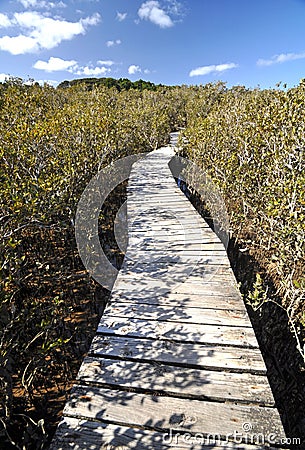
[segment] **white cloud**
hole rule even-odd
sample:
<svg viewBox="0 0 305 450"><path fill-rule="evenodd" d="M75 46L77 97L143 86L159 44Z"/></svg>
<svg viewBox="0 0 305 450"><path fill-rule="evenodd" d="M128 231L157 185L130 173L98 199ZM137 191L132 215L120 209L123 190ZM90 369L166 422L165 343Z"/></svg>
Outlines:
<svg viewBox="0 0 305 450"><path fill-rule="evenodd" d="M117 16L116 17L119 22L120 20L120 22L125 20L127 16L127 13L126 12L124 13L117 12Z"/></svg>
<svg viewBox="0 0 305 450"><path fill-rule="evenodd" d="M60 58L50 57L48 61L44 61L40 60L36 61L33 67L39 70L43 70L47 72L63 71L67 71L75 75L86 76L99 76L111 72L110 66L115 63L112 61L98 61L96 67L89 65L81 66L74 60L64 60Z"/></svg>
<svg viewBox="0 0 305 450"><path fill-rule="evenodd" d="M148 20L162 28L167 28L173 26L174 24L172 20L165 10L160 7L159 1L153 0L148 0L141 5L138 11L138 16L143 20Z"/></svg>
<svg viewBox="0 0 305 450"><path fill-rule="evenodd" d="M18 0L20 4L21 3L25 8L32 8L38 6L39 1L37 0Z"/></svg>
<svg viewBox="0 0 305 450"><path fill-rule="evenodd" d="M35 7L38 1L36 0L18 0L18 2L22 4L25 8L31 7Z"/></svg>
<svg viewBox="0 0 305 450"><path fill-rule="evenodd" d="M83 66L85 67L80 67L78 70L74 71L75 70L71 71L71 72L77 75L92 76L96 76L105 75L105 74L110 72L111 71L109 68L105 67L95 67Z"/></svg>
<svg viewBox="0 0 305 450"><path fill-rule="evenodd" d="M80 22L84 27L97 25L101 20L101 17L99 13L94 13L93 15L84 19L80 19Z"/></svg>
<svg viewBox="0 0 305 450"><path fill-rule="evenodd" d="M3 27L9 27L11 25L11 21L10 20L6 14L0 13L0 28Z"/></svg>
<svg viewBox="0 0 305 450"><path fill-rule="evenodd" d="M0 73L0 81L1 83L5 81L7 81L5 80L10 78L10 77L9 75L4 73Z"/></svg>
<svg viewBox="0 0 305 450"><path fill-rule="evenodd" d="M29 53L38 51L39 47L38 42L34 38L22 35L13 37L5 36L0 39L0 50L8 51L10 53L14 55Z"/></svg>
<svg viewBox="0 0 305 450"><path fill-rule="evenodd" d="M0 50L4 50L9 52L14 55L35 52L42 49L51 49L57 46L64 40L70 40L78 35L85 34L88 26L95 25L101 20L101 16L97 13L90 17L81 19L77 22L71 22L64 20L47 17L37 12L32 12L17 13L14 14L14 24L20 27L24 34L20 34L12 37L8 36L4 36L0 38Z"/></svg>
<svg viewBox="0 0 305 450"><path fill-rule="evenodd" d="M167 0L167 4L168 4L167 8L167 12L174 15L179 16L184 16L185 12L184 10L184 6L179 2L176 0Z"/></svg>
<svg viewBox="0 0 305 450"><path fill-rule="evenodd" d="M107 47L112 47L116 45L120 45L121 44L121 40L117 39L118 40L110 40L106 42Z"/></svg>
<svg viewBox="0 0 305 450"><path fill-rule="evenodd" d="M101 60L97 61L97 64L105 66L112 66L114 63L114 61L108 60Z"/></svg>
<svg viewBox="0 0 305 450"><path fill-rule="evenodd" d="M284 53L272 56L270 60L260 59L256 62L258 66L269 66L274 64L283 63L289 61L291 61L305 58L305 52L301 53Z"/></svg>
<svg viewBox="0 0 305 450"><path fill-rule="evenodd" d="M63 8L67 6L64 2L60 1L55 3L56 2L50 2L43 0L17 0L26 8L37 8L42 9Z"/></svg>
<svg viewBox="0 0 305 450"><path fill-rule="evenodd" d="M18 0L18 2L22 4L25 8L28 8L33 7L31 8L38 6L38 0Z"/></svg>
<svg viewBox="0 0 305 450"><path fill-rule="evenodd" d="M128 69L128 73L131 75L141 72L141 68L139 66L135 65L130 65Z"/></svg>
<svg viewBox="0 0 305 450"><path fill-rule="evenodd" d="M211 73L216 73L223 72L230 69L238 67L238 65L234 63L229 63L225 64L213 65L199 67L190 71L189 75L190 77L207 75Z"/></svg>
<svg viewBox="0 0 305 450"><path fill-rule="evenodd" d="M50 57L48 61L46 61L38 60L33 66L35 69L42 70L49 72L58 71L64 71L73 68L77 63L76 61L72 60L64 60L60 58L52 57Z"/></svg>

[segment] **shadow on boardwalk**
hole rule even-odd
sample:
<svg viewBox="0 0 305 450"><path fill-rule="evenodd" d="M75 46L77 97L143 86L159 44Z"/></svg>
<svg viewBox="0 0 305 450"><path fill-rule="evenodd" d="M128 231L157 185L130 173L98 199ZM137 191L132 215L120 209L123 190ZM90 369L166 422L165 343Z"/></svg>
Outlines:
<svg viewBox="0 0 305 450"><path fill-rule="evenodd" d="M106 308L87 357L84 361L78 376L79 385L74 387L64 411L64 419L59 427L52 449L71 448L118 448L155 449L178 448L198 449L211 440L210 448L247 448L241 441L259 444L263 441L279 444L284 433L265 374L266 370L253 330L234 280L224 247L181 194L173 181L165 162L171 157L171 149L165 148L151 153L131 176L129 216L134 227L129 236L129 245L122 268L115 283L110 302ZM179 434L180 438L171 442L170 433ZM184 221L182 229L179 225L179 214ZM150 232L155 236L152 242Z"/></svg>

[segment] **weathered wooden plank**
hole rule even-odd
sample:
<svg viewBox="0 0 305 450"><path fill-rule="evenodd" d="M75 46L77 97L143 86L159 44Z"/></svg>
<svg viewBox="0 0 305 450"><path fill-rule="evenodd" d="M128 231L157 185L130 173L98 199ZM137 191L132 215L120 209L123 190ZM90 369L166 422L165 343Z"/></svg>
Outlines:
<svg viewBox="0 0 305 450"><path fill-rule="evenodd" d="M193 399L170 398L163 396L159 396L91 387L76 386L72 390L71 396L64 409L64 415L79 418L98 419L109 422L131 426L139 426L161 430L189 431L196 433L210 434L223 436L231 435L236 431L245 435L244 424L251 424L251 429L248 433L249 437L259 433L264 435L267 443L272 432L273 443L281 443L280 439L285 436L279 415L275 409L267 407L251 406L246 405L201 401Z"/></svg>
<svg viewBox="0 0 305 450"><path fill-rule="evenodd" d="M190 208L188 204L183 204L183 199L180 200L180 203L172 202L164 200L163 198L153 204L147 201L147 196L139 196L139 204L135 203L128 197L127 210L130 217L134 222L140 220L148 222L152 219L152 223L157 223L157 219L164 220L172 220L181 223L186 220L190 220L191 216L196 221L198 221L199 225L205 229L209 233L210 233L207 222L203 219L197 211L192 208ZM173 200L176 196L176 192L169 192Z"/></svg>
<svg viewBox="0 0 305 450"><path fill-rule="evenodd" d="M186 228L180 224L172 228L166 225L159 224L155 227L151 227L145 223L140 227L135 228L130 230L129 237L131 244L135 238L143 240L149 239L157 241L162 239L168 243L181 240L185 241L194 242L199 242L203 244L221 244L221 241L214 237L210 234L204 233L202 230L198 232L197 230L188 230L188 223Z"/></svg>
<svg viewBox="0 0 305 450"><path fill-rule="evenodd" d="M218 325L228 325L240 327L248 327L252 328L252 326L246 311L232 310L217 310L217 314L214 309L192 308L176 308L172 305L171 307L142 304L133 305L116 302L107 306L104 313L105 316L109 315L117 317L134 318L153 320L154 319L161 321L172 321L182 323L184 323Z"/></svg>
<svg viewBox="0 0 305 450"><path fill-rule="evenodd" d="M170 197L173 199L178 197L178 201L183 199L176 189L180 189L176 186L175 188L171 183L171 181L167 181L163 186L163 181L160 181L160 187L162 184L162 190L159 189L153 185L147 185L140 183L134 186L128 186L127 190L128 200L128 205L135 206L139 205L139 210L146 207L146 201L148 208L153 207L152 205L153 199L163 200L163 204L157 203L155 205L156 209L158 207L160 211L167 211L166 207L167 203L166 200ZM170 210L174 211L174 205L169 202ZM189 211L188 205L185 205L187 210ZM185 196L183 200L186 200Z"/></svg>
<svg viewBox="0 0 305 450"><path fill-rule="evenodd" d="M130 191L128 187L128 200L127 207L134 211L137 207L138 212L154 210L154 208L158 214L167 214L178 217L177 212L181 213L192 214L194 217L199 218L202 222L206 222L199 213L187 199L182 195L177 195L177 191L168 184L160 195L154 188L153 191L149 185L144 189L136 187Z"/></svg>
<svg viewBox="0 0 305 450"><path fill-rule="evenodd" d="M113 385L116 389L121 388L126 389L130 388L148 391L158 391L182 397L191 397L209 400L216 400L249 403L256 403L266 406L274 406L274 399L266 376L261 376L244 373L236 373L201 370L181 367L177 371L177 367L158 363L142 363L127 361L121 361L98 358L86 357L78 374L78 381L98 385Z"/></svg>
<svg viewBox="0 0 305 450"><path fill-rule="evenodd" d="M163 204L163 206L159 204L154 205L146 205L146 199L145 199L140 207L134 204L126 208L133 216L133 221L138 221L149 222L152 217L152 223L156 223L160 220L163 221L163 220L177 223L181 224L188 223L193 219L193 225L198 223L199 227L207 233L212 235L213 231L209 227L207 223L200 215L196 210L192 209L187 205L182 206L171 204ZM140 212L144 215L140 215L135 219L136 214Z"/></svg>
<svg viewBox="0 0 305 450"><path fill-rule="evenodd" d="M145 278L146 273L151 273L154 275L160 270L160 280L162 280L163 276L171 276L174 278L187 276L187 281L186 285L190 283L196 283L202 285L203 288L209 284L211 285L213 289L223 285L227 288L233 288L234 292L240 293L239 292L238 286L234 278L231 277L229 272L230 266L226 264L220 264L216 260L214 265L211 261L210 267L211 269L215 267L215 272L212 271L197 275L197 269L201 267L200 260L184 258L173 256L169 262L166 257L161 256L155 259L147 260L144 258L140 260L134 259L130 259L125 255L125 264L122 270L122 274L119 274L116 280L116 285L122 282L122 283L130 276L137 276L138 279ZM219 267L222 267L224 271L228 270L227 274L217 273ZM192 292L191 288L188 292Z"/></svg>
<svg viewBox="0 0 305 450"><path fill-rule="evenodd" d="M209 238L204 243L203 239L199 239L195 234L193 240L188 237L184 236L179 237L175 236L168 237L164 236L159 236L158 234L155 236L143 238L138 236L130 237L128 242L130 247L134 249L138 248L143 250L152 249L160 250L169 248L173 250L180 250L185 248L202 250L206 252L211 251L225 251L222 243L214 241Z"/></svg>
<svg viewBox="0 0 305 450"><path fill-rule="evenodd" d="M132 203L137 201L141 203L144 198L146 202L147 201L153 201L156 197L160 200L164 199L164 204L166 204L166 200L176 198L179 200L183 199L184 202L186 199L185 195L181 191L177 186L172 186L166 185L163 190L159 190L153 187L153 192L150 188L146 189L144 184L143 189L139 190L138 188L133 188L131 178L130 181L128 188L128 200Z"/></svg>
<svg viewBox="0 0 305 450"><path fill-rule="evenodd" d="M261 440L257 439L258 445L256 446L244 444L237 442L221 441L218 436L206 436L202 435L192 436L187 433L180 435L167 432L159 432L98 422L78 419L71 417L65 417L59 424L58 430L49 450L66 450L70 449L77 450L134 450L166 450L170 449L181 450L218 450L228 449L233 450L261 450L266 449L265 445L258 444ZM271 446L268 450L274 450Z"/></svg>
<svg viewBox="0 0 305 450"><path fill-rule="evenodd" d="M155 203L164 208L165 205L170 204L175 204L176 200L178 205L183 205L187 208L193 209L193 205L189 203L185 196L176 185L170 185L169 183L161 190L156 189L152 186L153 190L151 190L151 185L147 186L144 186L140 189L131 185L132 181L128 187L128 202L132 205L138 205L139 209L147 204L149 206L154 203ZM145 199L145 205L143 205L142 199Z"/></svg>
<svg viewBox="0 0 305 450"><path fill-rule="evenodd" d="M175 211L177 217L178 216L183 215L185 218L184 213L189 214L199 214L192 206L187 203L185 203L185 199L181 198L175 199L176 194L173 191L172 195L165 197L164 196L160 198L156 195L154 200L151 200L150 197L145 198L145 202L141 201L141 197L139 200L129 198L128 205L128 210L130 213L134 211L136 214L140 211L150 211L148 210L164 211L165 205L170 205L170 211Z"/></svg>
<svg viewBox="0 0 305 450"><path fill-rule="evenodd" d="M189 342L207 344L258 348L258 343L252 328L245 327L220 326L170 322L163 322L156 320L150 320L130 318L127 321L125 317L109 316L103 316L97 330L98 333L134 337L157 339L164 339L185 342Z"/></svg>
<svg viewBox="0 0 305 450"><path fill-rule="evenodd" d="M208 273L197 273L196 267L192 267L191 265L180 264L168 265L164 262L155 262L157 263L152 262L142 263L127 264L121 269L118 280L125 280L133 276L133 279L145 277L160 277L163 281L165 277L172 278L182 277L180 278L187 277L192 282L197 282L198 284L215 283L221 284L225 283L235 287L237 287L230 273L217 273L217 271ZM228 269L225 265L223 269Z"/></svg>
<svg viewBox="0 0 305 450"><path fill-rule="evenodd" d="M236 297L236 290L233 286L223 283L223 285L214 283L212 282L199 284L191 283L187 277L187 282L173 276L171 281L154 280L146 279L128 282L128 283L118 278L115 284L116 295L121 295L126 297L135 296L147 297L148 296L155 297L170 294L185 294L187 295L192 292L197 295L216 296L225 296Z"/></svg>
<svg viewBox="0 0 305 450"><path fill-rule="evenodd" d="M200 276L194 275L192 271L187 279L186 283L190 285L205 286L210 286L214 289L220 289L224 287L226 289L232 289L230 288L237 290L237 285L234 279L233 279L229 277L221 276L217 277L217 275L209 277L206 279Z"/></svg>
<svg viewBox="0 0 305 450"><path fill-rule="evenodd" d="M146 253L153 254L154 261L158 257L164 255L171 257L177 255L184 258L186 256L192 256L199 260L203 266L206 259L208 261L204 264L208 266L213 258L216 260L221 258L229 261L226 251L220 247L223 244L213 243L206 244L200 243L195 243L194 245L189 241L185 241L177 244L173 244L168 241L168 244L160 244L157 237L154 242L145 242L137 237L138 242L133 241L133 247L128 253L132 258L135 252L136 254L136 259L140 259L142 255L147 256ZM223 263L218 264L222 265Z"/></svg>
<svg viewBox="0 0 305 450"><path fill-rule="evenodd" d="M130 179L132 182L132 187L136 187L138 185L142 186L142 185L145 180L145 187L151 187L155 189L159 192L160 190L160 186L162 186L162 190L165 190L166 184L172 187L174 179L169 176L169 172L165 169L162 168L155 164L155 171L153 168L153 163L148 160L145 162L149 163L149 167L140 167L135 162L134 167L137 173L131 173ZM155 184L162 181L159 186ZM149 171L149 177L146 176Z"/></svg>
<svg viewBox="0 0 305 450"><path fill-rule="evenodd" d="M208 276L210 281L212 276L216 276L221 277L221 282L225 279L229 280L233 285L237 286L233 272L230 266L219 265L203 264L200 260L198 264L194 265L189 268L188 264L184 263L170 263L167 261L155 261L151 262L139 261L134 261L125 259L122 267L120 270L119 277L125 274L125 272L136 270L138 273L145 272L149 270L171 271L173 267L177 273L186 273L199 276L202 278Z"/></svg>
<svg viewBox="0 0 305 450"><path fill-rule="evenodd" d="M139 210L145 209L156 208L161 211L164 211L165 206L169 206L169 210L176 210L176 208L180 210L187 211L191 211L195 214L199 213L194 209L192 205L185 201L185 197L179 197L176 195L176 191L173 190L171 195L166 195L168 196L163 195L161 196L157 195L153 198L145 196L145 200L143 203L143 198L140 196L129 196L128 200L128 208L129 207Z"/></svg>
<svg viewBox="0 0 305 450"><path fill-rule="evenodd" d="M147 196L143 196L139 195L139 202L138 204L132 201L132 199L128 198L127 211L131 211L133 214L132 218L134 221L139 220L147 221L147 215L152 217L152 222L157 222L157 217L167 219L172 219L176 220L180 222L188 218L192 217L199 220L203 222L201 225L205 225L206 223L201 217L199 213L188 205L187 200L184 205L178 202L176 209L176 204L172 203L166 203L164 200L162 205L158 201L154 204L147 202ZM168 192L175 199L175 192Z"/></svg>
<svg viewBox="0 0 305 450"><path fill-rule="evenodd" d="M127 208L128 213L131 217L132 215L135 222L139 220L148 222L151 215L156 223L156 217L160 217L162 221L162 216L166 219L170 220L174 220L180 223L186 220L186 219L195 218L202 221L201 226L207 227L208 224L204 221L200 215L195 209L191 209L188 205L182 205L171 203L161 205L160 203L150 204L147 203L146 199L143 200L140 205L130 202L128 203ZM134 219L140 211L144 215L140 218Z"/></svg>
<svg viewBox="0 0 305 450"><path fill-rule="evenodd" d="M158 259L161 255L163 258L167 256L171 257L181 257L181 258L193 256L199 258L205 257L214 260L222 259L227 263L227 255L225 250L214 250L201 248L200 243L197 248L194 246L184 245L175 248L170 246L162 248L160 247L141 247L139 244L136 248L127 250L126 255L129 259L144 260L151 260Z"/></svg>
<svg viewBox="0 0 305 450"><path fill-rule="evenodd" d="M131 318L127 320L123 317L111 316L104 316L98 327L97 332L103 334L112 334L120 336L127 336L134 337L171 340L181 342L190 342L200 344L207 344L258 348L258 344L252 328L246 327L218 326L213 325L191 324L187 324L172 322L162 322L155 320L148 320Z"/></svg>
<svg viewBox="0 0 305 450"><path fill-rule="evenodd" d="M129 260L125 257L121 271L122 269L122 274L136 266L138 272L150 270L166 270L170 271L174 265L176 270L179 272L186 272L204 277L204 275L223 275L228 278L235 285L237 285L235 279L232 269L230 265L217 264L213 264L205 263L204 258L199 258L197 262L189 267L189 261L170 261L162 260L158 259L153 261L147 261Z"/></svg>
<svg viewBox="0 0 305 450"><path fill-rule="evenodd" d="M191 229L190 223L184 222L172 221L172 223L164 223L162 219L154 223L142 221L138 227L138 224L130 223L129 235L132 240L133 235L138 235L143 237L147 235L149 238L153 233L155 238L165 236L168 230L168 238L174 237L175 232L177 241L182 236L187 239L192 240L197 239L207 243L212 242L219 242L218 238L213 236L213 234L209 228L207 231L205 227L198 228L193 222L194 229Z"/></svg>
<svg viewBox="0 0 305 450"><path fill-rule="evenodd" d="M149 271L154 273L158 270L165 275L168 272L172 274L182 275L186 274L198 277L200 282L205 281L206 277L210 281L215 274L215 281L222 282L224 281L233 285L236 289L237 283L235 278L231 271L232 269L226 256L213 256L213 252L202 257L198 251L198 255L189 255L183 251L173 252L166 249L164 253L144 250L138 258L136 255L131 258L127 252L119 278L124 278L125 274L135 272L138 274L144 273Z"/></svg>
<svg viewBox="0 0 305 450"><path fill-rule="evenodd" d="M136 212L133 213L133 217L131 216L132 212L128 210L128 215L129 213L128 219L130 226L130 233L133 233L137 231L142 227L158 231L159 228L164 227L172 227L178 231L186 231L193 226L195 231L197 232L197 236L208 237L212 237L212 231L205 222L200 222L198 218L198 225L192 214L183 213L183 220L178 217L170 217L166 218L154 213L154 217L150 211L141 211L141 215L136 219L134 219Z"/></svg>
<svg viewBox="0 0 305 450"><path fill-rule="evenodd" d="M158 231L157 237L175 236L176 234L177 238L188 235L192 240L195 237L199 238L198 235L198 231L194 228L188 229L186 230L182 229L169 230L169 232L164 233L166 232ZM129 235L131 239L135 236L141 237L145 240L145 236L156 236L150 230L141 228L136 230L130 230ZM202 237L203 242L221 242L215 233L205 233L205 229L200 232L200 236Z"/></svg>
<svg viewBox="0 0 305 450"><path fill-rule="evenodd" d="M162 161L160 167L160 173L157 172L157 167L151 169L151 167L145 167L143 170L135 165L133 165L133 169L129 178L130 183L129 184L131 191L135 189L139 188L142 195L148 190L148 194L156 193L156 195L165 193L170 190L171 192L179 187L173 185L173 179L169 177L168 171L161 169ZM136 171L138 172L137 174L133 173ZM150 165L153 166L153 163Z"/></svg>
<svg viewBox="0 0 305 450"><path fill-rule="evenodd" d="M221 369L241 372L245 371L256 374L266 374L266 368L259 349L253 348L226 347L201 344L185 343L163 340L157 340L103 336L98 335L94 338L89 352L95 355L102 355L108 357L113 357L147 361L157 361L171 364L184 365L201 368L216 369Z"/></svg>
<svg viewBox="0 0 305 450"><path fill-rule="evenodd" d="M216 255L226 255L226 251L221 243L211 243L213 244L198 242L193 242L188 239L179 241L178 239L174 239L171 243L169 239L167 241L163 240L163 241L157 237L153 240L146 240L130 241L129 239L129 244L132 249L132 252L130 249L129 254L145 251L155 252L180 251L190 251L194 252L199 251L203 256L210 255L212 251Z"/></svg>
<svg viewBox="0 0 305 450"><path fill-rule="evenodd" d="M119 275L116 285L120 287L120 283L129 283L133 284L139 281L139 285L142 284L143 280L152 282L158 279L160 280L160 287L165 283L171 283L172 281L179 282L179 284L183 283L216 289L224 286L226 288L237 290L237 286L229 275L208 274L200 275L193 275L192 266L180 265L176 269L176 265L172 265L162 268L163 263L165 262L157 263L155 268L153 264L147 264L146 268L140 263L125 267Z"/></svg>
<svg viewBox="0 0 305 450"><path fill-rule="evenodd" d="M155 179L154 182L159 184L163 188L160 189L152 184L136 183L134 186L128 187L128 200L130 199L131 206L133 206L137 203L140 203L139 210L146 206L146 201L155 197L156 198L160 199L164 197L163 205L157 204L155 205L164 211L166 211L166 198L170 196L176 197L178 193L177 188L172 185L172 180L166 180L163 184L163 179ZM174 205L170 208L174 210ZM152 206L149 204L148 208ZM180 195L180 199L182 198Z"/></svg>
<svg viewBox="0 0 305 450"><path fill-rule="evenodd" d="M193 307L198 308L211 308L215 310L221 309L225 310L230 309L245 311L246 309L244 304L238 293L234 296L207 295L191 293L170 293L158 296L143 296L139 292L137 296L120 295L114 291L109 301L109 304L114 304L118 301L127 303L138 304L149 304L157 306L167 305L171 305L172 307L181 308L185 307L189 308Z"/></svg>
<svg viewBox="0 0 305 450"><path fill-rule="evenodd" d="M137 274L160 271L160 275L168 273L180 274L182 275L187 274L188 276L199 277L201 281L217 281L222 283L225 281L238 289L236 281L229 264L204 264L201 258L195 259L187 257L183 255L183 258L174 256L174 257L170 259L162 256L151 260L141 259L130 259L125 256L124 262L119 275L118 279L124 278L125 274L136 272Z"/></svg>
<svg viewBox="0 0 305 450"><path fill-rule="evenodd" d="M180 294L191 292L198 294L203 294L219 296L226 296L224 295L232 296L236 295L236 287L230 283L224 283L226 282L221 283L213 282L213 280L207 283L197 283L194 279L194 283L191 277L189 277L186 283L182 283L178 286L173 288L172 292L175 293L182 293Z"/></svg>
<svg viewBox="0 0 305 450"><path fill-rule="evenodd" d="M192 251L187 249L175 250L169 248L162 251L152 250L142 250L137 253L127 251L125 256L126 262L132 261L141 264L166 263L170 265L189 265L189 267L185 267L185 271L191 272L192 270L201 265L213 265L217 266L230 267L229 261L226 255L219 252L219 254L211 252Z"/></svg>

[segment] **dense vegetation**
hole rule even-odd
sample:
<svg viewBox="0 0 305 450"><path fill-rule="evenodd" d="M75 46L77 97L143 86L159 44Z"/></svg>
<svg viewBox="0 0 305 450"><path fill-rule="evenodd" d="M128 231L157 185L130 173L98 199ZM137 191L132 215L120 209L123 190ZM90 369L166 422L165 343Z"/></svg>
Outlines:
<svg viewBox="0 0 305 450"><path fill-rule="evenodd" d="M193 160L207 172L222 190L231 219L232 233L242 250L255 257L270 283L274 284L277 294L282 300L281 305L287 312L291 327L297 340L297 347L305 360L304 343L302 332L305 322L305 161L304 157L305 139L305 79L299 86L288 90L274 89L264 90L256 89L252 90L239 86L229 89L222 83L210 84L194 90L187 106L187 127L183 134L181 142L183 154ZM246 298L257 309L266 301L272 298L263 282L261 274L257 273L253 288Z"/></svg>
<svg viewBox="0 0 305 450"><path fill-rule="evenodd" d="M0 442L9 436L22 448L30 448L49 434L53 420L44 421L51 407L62 396L62 402L75 373L75 369L88 347L91 335L87 328L94 329L104 303L105 293L90 280L79 259L74 239L74 218L78 200L87 183L98 170L116 159L129 154L151 150L168 141L169 131L175 124L175 113L166 94L146 90L142 92L135 90L118 92L115 88L97 87L88 92L86 86L79 85L64 89L55 89L49 86L28 85L19 80L11 80L0 86L0 139L1 169L0 225L1 229L0 248L1 289L0 306ZM105 221L120 203L123 192L117 192L110 200Z"/></svg>
<svg viewBox="0 0 305 450"><path fill-rule="evenodd" d="M231 219L232 235L242 251L253 255L259 263L259 270L254 281L246 285L247 299L256 308L272 298L268 285L274 285L277 292L276 300L288 315L292 332L296 335L299 352L303 353L302 329L305 323L304 293L305 197L304 129L305 125L305 82L293 89L251 90L239 86L229 89L222 83L188 87L164 87L141 81L104 79L62 83L57 89L49 86L29 85L17 79L0 84L0 173L1 187L0 210L0 442L15 441L15 448L40 448L51 434L82 357L86 351L108 294L88 277L78 256L74 236L74 218L78 200L87 183L98 170L120 157L154 149L168 141L170 131L184 127L179 151L205 169L222 190ZM102 226L108 231L124 196L124 185L110 196L101 215Z"/></svg>
<svg viewBox="0 0 305 450"><path fill-rule="evenodd" d="M109 88L113 87L120 91L132 89L141 90L139 91L148 90L155 91L161 87L165 88L165 86L160 84L156 85L150 81L146 81L141 79L134 82L126 78L117 79L110 77L104 77L102 78L92 78L76 79L69 81L65 80L59 84L58 88L65 88L77 85L84 85L88 90L92 90L94 87L98 87L103 86Z"/></svg>

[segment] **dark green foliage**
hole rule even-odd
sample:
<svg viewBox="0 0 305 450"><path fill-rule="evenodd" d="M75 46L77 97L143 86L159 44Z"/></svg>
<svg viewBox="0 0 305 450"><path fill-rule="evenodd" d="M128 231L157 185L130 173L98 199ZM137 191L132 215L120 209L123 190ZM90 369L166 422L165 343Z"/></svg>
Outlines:
<svg viewBox="0 0 305 450"><path fill-rule="evenodd" d="M160 84L156 85L149 81L145 81L141 79L133 82L126 78L115 79L110 77L104 77L102 78L89 78L77 79L69 81L65 81L61 82L58 86L59 89L73 86L78 85L84 85L88 91L92 91L93 87L97 87L104 86L108 88L116 88L120 93L120 91L133 89L141 91L145 90L156 91L158 88L166 86Z"/></svg>

